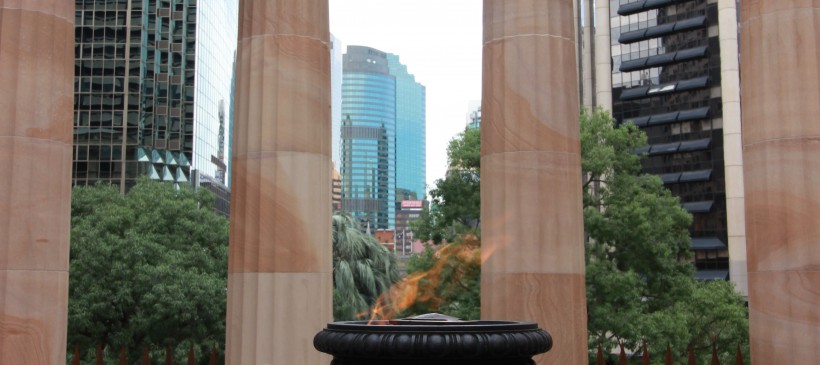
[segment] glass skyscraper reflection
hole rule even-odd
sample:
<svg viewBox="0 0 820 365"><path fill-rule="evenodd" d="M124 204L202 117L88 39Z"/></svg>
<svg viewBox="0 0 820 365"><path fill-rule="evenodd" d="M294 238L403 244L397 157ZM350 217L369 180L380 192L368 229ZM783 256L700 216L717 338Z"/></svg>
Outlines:
<svg viewBox="0 0 820 365"><path fill-rule="evenodd" d="M399 196L405 198L400 200L419 200L424 198L426 182L426 88L415 80L414 76L407 71L407 66L400 63L399 56L387 53L388 65L391 73L396 79L396 188Z"/></svg>
<svg viewBox="0 0 820 365"><path fill-rule="evenodd" d="M342 127L341 131L342 159L341 173L342 179L342 209L351 213L361 222L375 229L388 229L394 226L395 215L396 105L396 78L390 74L385 53L368 47L348 46L347 51L343 58L342 103Z"/></svg>
<svg viewBox="0 0 820 365"><path fill-rule="evenodd" d="M426 91L399 61L398 56L364 46L349 46L343 56L341 149L342 209L351 213L364 225L369 224L372 229L394 229L397 200L424 197L426 173L426 146L425 137Z"/></svg>
<svg viewBox="0 0 820 365"><path fill-rule="evenodd" d="M191 170L196 169L225 183L227 179L228 143L231 116L233 68L237 38L238 0L75 0L75 91L73 184L84 184L105 181L118 185L124 190L144 174L153 179L186 184L191 177Z"/></svg>

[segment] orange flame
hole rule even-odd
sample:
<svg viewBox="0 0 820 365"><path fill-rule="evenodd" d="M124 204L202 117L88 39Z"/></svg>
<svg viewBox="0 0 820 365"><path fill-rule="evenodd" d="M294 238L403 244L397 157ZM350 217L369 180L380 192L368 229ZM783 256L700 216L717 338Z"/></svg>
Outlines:
<svg viewBox="0 0 820 365"><path fill-rule="evenodd" d="M368 324L388 324L388 320L393 319L399 314L419 302L428 302L432 308L438 308L442 300L437 296L436 291L442 280L442 272L450 263L450 257L456 258L456 262L479 263L483 261L480 255L480 243L477 237L473 235L468 235L463 238L462 242L445 244L435 252L434 256L437 260L431 269L427 271L414 273L393 285L389 290L380 296L371 310L357 315L357 317L370 317ZM456 280L461 279L458 274Z"/></svg>

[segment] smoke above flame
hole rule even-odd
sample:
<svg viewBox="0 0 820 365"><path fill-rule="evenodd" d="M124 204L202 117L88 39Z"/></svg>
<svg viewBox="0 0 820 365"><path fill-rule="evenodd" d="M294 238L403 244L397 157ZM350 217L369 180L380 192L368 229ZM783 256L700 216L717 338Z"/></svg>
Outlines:
<svg viewBox="0 0 820 365"><path fill-rule="evenodd" d="M460 242L448 243L437 249L433 255L435 262L431 268L423 272L414 272L395 284L378 298L373 308L366 312L357 314L358 318L369 318L369 324L383 324L385 320L394 319L398 316L408 314L404 313L417 303L424 303L435 311L442 303L443 298L438 295L439 289L442 285L456 285L464 287L467 291L466 283L476 275L479 275L479 271L471 268L480 267L481 261L480 242L475 235L466 235Z"/></svg>

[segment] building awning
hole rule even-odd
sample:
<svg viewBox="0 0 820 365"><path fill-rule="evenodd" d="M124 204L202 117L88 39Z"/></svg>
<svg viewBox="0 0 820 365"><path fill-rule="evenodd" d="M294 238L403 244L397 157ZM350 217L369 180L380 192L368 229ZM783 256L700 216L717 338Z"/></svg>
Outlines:
<svg viewBox="0 0 820 365"><path fill-rule="evenodd" d="M690 213L707 213L711 211L714 201L708 200L710 201L703 201L683 203L682 207Z"/></svg>
<svg viewBox="0 0 820 365"><path fill-rule="evenodd" d="M618 41L622 44L627 44L680 32L686 31L703 27L706 25L706 16L700 16L682 20L672 23L668 23L623 33L619 37Z"/></svg>
<svg viewBox="0 0 820 365"><path fill-rule="evenodd" d="M668 174L663 174L657 175L660 177L664 184L673 184L678 182L680 178L681 174L682 173L666 173Z"/></svg>
<svg viewBox="0 0 820 365"><path fill-rule="evenodd" d="M651 116L649 123L651 125L662 124L666 124L671 123L676 121L678 116L679 112L672 112L668 113L658 114Z"/></svg>
<svg viewBox="0 0 820 365"><path fill-rule="evenodd" d="M639 99L652 96L656 96L685 91L695 90L704 88L709 85L709 77L707 76L699 77L665 84L655 85L650 87L644 86L629 88L622 91L619 98L624 101Z"/></svg>
<svg viewBox="0 0 820 365"><path fill-rule="evenodd" d="M651 126L679 122L704 119L708 118L710 109L709 107L702 107L704 108L691 109L673 112L643 116L627 119L624 121L632 121L632 123L639 127Z"/></svg>
<svg viewBox="0 0 820 365"><path fill-rule="evenodd" d="M671 143L651 145L650 151L650 155L664 154L673 153L677 152L680 146L680 141Z"/></svg>
<svg viewBox="0 0 820 365"><path fill-rule="evenodd" d="M704 150L708 149L711 143L711 138L701 139L697 140L681 142L678 152L686 152Z"/></svg>
<svg viewBox="0 0 820 365"><path fill-rule="evenodd" d="M617 11L618 15L625 16L635 14L645 11L659 8L673 4L676 2L680 2L682 0L638 0L638 1L620 5Z"/></svg>
<svg viewBox="0 0 820 365"><path fill-rule="evenodd" d="M697 251L706 250L720 250L727 249L727 245L723 241L716 237L700 237L696 238L691 238L691 250Z"/></svg>
<svg viewBox="0 0 820 365"><path fill-rule="evenodd" d="M700 108L681 111L678 116L677 121L685 121L705 119L708 117L710 110L710 106Z"/></svg>
<svg viewBox="0 0 820 365"><path fill-rule="evenodd" d="M721 280L728 280L729 276L728 270L699 270L695 272L695 278L702 281Z"/></svg>
<svg viewBox="0 0 820 365"><path fill-rule="evenodd" d="M683 172L681 175L679 181L683 183L684 182L690 182L709 181L711 177L712 169L706 169L704 170L691 171Z"/></svg>
<svg viewBox="0 0 820 365"><path fill-rule="evenodd" d="M708 55L708 46L701 46L699 47L691 48L678 51L659 54L635 59L626 60L621 62L619 69L622 72L630 72L649 68L658 67L705 57Z"/></svg>

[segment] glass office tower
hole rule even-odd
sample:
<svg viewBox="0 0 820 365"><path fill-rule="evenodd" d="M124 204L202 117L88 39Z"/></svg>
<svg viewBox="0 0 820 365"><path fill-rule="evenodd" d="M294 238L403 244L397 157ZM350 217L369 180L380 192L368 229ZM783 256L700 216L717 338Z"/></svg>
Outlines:
<svg viewBox="0 0 820 365"><path fill-rule="evenodd" d="M153 179L178 183L188 183L193 168L224 183L227 179L227 155L232 97L231 83L237 35L238 0L197 1L193 0L76 0L75 35L75 91L73 184L86 184L104 180L119 186L123 192L141 176L146 175Z"/></svg>
<svg viewBox="0 0 820 365"><path fill-rule="evenodd" d="M401 200L419 200L425 198L426 176L426 90L424 86L416 81L414 76L408 73L407 66L401 64L398 55L387 54L388 65L390 72L396 79L396 190L408 199Z"/></svg>
<svg viewBox="0 0 820 365"><path fill-rule="evenodd" d="M392 229L395 225L396 147L396 78L389 73L387 54L373 48L358 46L348 46L343 59L341 147L342 209L354 215L364 226L369 225L373 229Z"/></svg>

